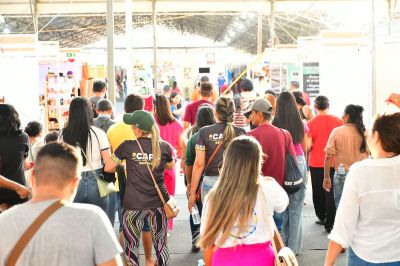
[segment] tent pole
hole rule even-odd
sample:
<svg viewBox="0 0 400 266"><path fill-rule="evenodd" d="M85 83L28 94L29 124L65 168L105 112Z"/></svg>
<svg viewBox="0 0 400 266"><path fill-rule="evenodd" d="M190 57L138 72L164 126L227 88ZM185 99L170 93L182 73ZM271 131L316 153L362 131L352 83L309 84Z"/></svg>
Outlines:
<svg viewBox="0 0 400 266"><path fill-rule="evenodd" d="M375 18L375 0L371 0L372 10L371 8L372 18L371 24L372 30L371 28L372 36L372 49L371 53L372 57L372 71L371 94L372 97L371 102L371 107L372 107L370 111L371 117L374 117L377 112L377 107L376 96L377 98L376 89L376 65L377 61L376 56L376 39Z"/></svg>
<svg viewBox="0 0 400 266"><path fill-rule="evenodd" d="M115 80L114 57L114 23L113 4L113 0L107 0L107 15L106 20L107 26L106 24L107 32L107 62L108 76L107 74L108 80L108 98L113 104L115 107L115 90L114 88L115 84Z"/></svg>
<svg viewBox="0 0 400 266"><path fill-rule="evenodd" d="M271 48L275 47L275 0L270 0L270 46Z"/></svg>
<svg viewBox="0 0 400 266"><path fill-rule="evenodd" d="M132 33L133 29L132 16L132 0L125 0L125 22L126 44L126 75L127 79L126 81L127 89L127 93L129 94L134 92L134 74L133 53L133 47ZM121 77L122 81L125 77Z"/></svg>
<svg viewBox="0 0 400 266"><path fill-rule="evenodd" d="M263 24L262 26L263 20L263 16L261 12L259 12L258 15L258 20L257 37L257 54L261 54L262 52L262 47L263 35L262 37L263 29Z"/></svg>
<svg viewBox="0 0 400 266"><path fill-rule="evenodd" d="M158 91L157 90L158 81L157 78L157 48L156 29L156 22L157 24L156 17L156 0L152 0L152 8L153 22L152 20L153 28L153 71L154 81L153 79L154 92Z"/></svg>

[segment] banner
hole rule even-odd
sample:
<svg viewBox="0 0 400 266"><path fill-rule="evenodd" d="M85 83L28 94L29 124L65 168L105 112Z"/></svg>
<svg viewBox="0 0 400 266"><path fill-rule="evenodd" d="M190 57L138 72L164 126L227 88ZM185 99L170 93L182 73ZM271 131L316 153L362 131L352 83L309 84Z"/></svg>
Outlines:
<svg viewBox="0 0 400 266"><path fill-rule="evenodd" d="M309 63L304 63L303 66L303 91L308 94L309 94L310 97L314 97L318 96L320 91L319 68L319 63L317 62L311 62Z"/></svg>

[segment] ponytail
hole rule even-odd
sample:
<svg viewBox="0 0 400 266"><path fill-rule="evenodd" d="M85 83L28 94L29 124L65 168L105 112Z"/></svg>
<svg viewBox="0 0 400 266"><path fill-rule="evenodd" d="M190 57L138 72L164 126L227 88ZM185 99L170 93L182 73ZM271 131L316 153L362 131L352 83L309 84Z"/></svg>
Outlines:
<svg viewBox="0 0 400 266"><path fill-rule="evenodd" d="M159 166L161 161L161 150L159 142L160 138L160 135L158 127L156 124L154 124L150 132L142 132L145 134L151 134L151 142L153 158L151 163L152 165L152 170L153 170Z"/></svg>
<svg viewBox="0 0 400 266"><path fill-rule="evenodd" d="M221 122L226 124L226 128L224 129L223 136L223 141L225 149L236 135L234 127L232 124L234 116L235 108L234 103L231 99L224 97L222 97L217 100L216 105L216 109L215 107L216 114Z"/></svg>
<svg viewBox="0 0 400 266"><path fill-rule="evenodd" d="M362 141L360 147L360 152L365 154L366 150L366 145L367 147L365 133L366 129L364 124L363 122L363 118L362 114L364 110L365 109L361 106L357 105L348 105L345 109L345 114L349 115L348 123L353 123L356 127L361 137Z"/></svg>

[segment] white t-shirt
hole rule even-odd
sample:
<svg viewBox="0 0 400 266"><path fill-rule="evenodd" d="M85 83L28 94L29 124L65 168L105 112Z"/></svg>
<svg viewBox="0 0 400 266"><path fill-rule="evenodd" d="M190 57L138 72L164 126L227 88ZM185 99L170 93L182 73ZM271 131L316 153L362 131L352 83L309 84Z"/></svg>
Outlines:
<svg viewBox="0 0 400 266"><path fill-rule="evenodd" d="M244 235L238 236L237 231L238 228L234 226L230 237L228 237L221 247L222 248L233 247L242 244L250 245L249 244L265 243L268 241L272 240L274 229L274 223L273 216L274 212L281 213L287 208L289 201L287 193L283 189L272 177L260 177L260 186L263 191L259 190L255 206L252 217L249 222L248 230ZM208 213L211 207L207 202L207 197L206 197L203 210L201 224L200 233L203 234L204 232L208 217ZM215 243L219 242L219 236Z"/></svg>
<svg viewBox="0 0 400 266"><path fill-rule="evenodd" d="M373 263L387 263L400 261L400 155L392 158L376 159L366 159L351 166L345 181L343 192L339 206L336 215L334 227L329 237L329 239L339 244L344 248L351 246L356 255L364 260Z"/></svg>
<svg viewBox="0 0 400 266"><path fill-rule="evenodd" d="M87 162L85 166L83 166L82 171L89 171L98 169L102 168L101 157L101 151L109 149L110 147L106 133L102 130L93 126L92 126L90 131L91 137L91 142L88 142L86 153L86 154L92 165L94 169L91 169L88 163Z"/></svg>
<svg viewBox="0 0 400 266"><path fill-rule="evenodd" d="M101 264L110 260L119 254L122 250L118 242L114 231L107 216L99 207L89 204L80 204L68 203L50 216L36 233L25 248L18 260L17 266L36 266L49 265L68 266L72 265L89 266ZM40 214L42 212L56 200L50 200L36 203L30 202L15 206L0 215L0 265L6 265L6 260L16 243L25 231Z"/></svg>

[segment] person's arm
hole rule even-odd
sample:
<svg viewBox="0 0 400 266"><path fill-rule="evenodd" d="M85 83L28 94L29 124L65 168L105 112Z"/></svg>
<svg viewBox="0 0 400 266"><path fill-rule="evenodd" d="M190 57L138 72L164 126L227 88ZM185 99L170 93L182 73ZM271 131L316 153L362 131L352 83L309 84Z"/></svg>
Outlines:
<svg viewBox="0 0 400 266"><path fill-rule="evenodd" d="M328 249L326 255L324 266L334 266L335 262L337 258L340 254L342 250L342 247L337 243L333 241L329 241Z"/></svg>
<svg viewBox="0 0 400 266"><path fill-rule="evenodd" d="M367 173L360 168L355 169L353 164L346 178L340 203L336 213L334 228L328 237L330 240L324 266L331 266L335 264L336 259L343 248L345 249L350 247L351 242L354 230L359 220L359 214L363 206L360 206L358 187L359 187L358 182L364 182L362 178L355 178L365 176Z"/></svg>
<svg viewBox="0 0 400 266"><path fill-rule="evenodd" d="M190 185L190 195L188 205L189 212L191 210L194 205L196 198L196 191L200 181L201 176L203 172L205 165L206 150L202 150L196 149L196 158L193 167L191 184Z"/></svg>
<svg viewBox="0 0 400 266"><path fill-rule="evenodd" d="M121 257L122 256L118 255L116 256L110 260L104 263L99 264L96 266L120 266L124 265L122 263Z"/></svg>
<svg viewBox="0 0 400 266"><path fill-rule="evenodd" d="M171 161L166 163L166 164L165 168L168 169L172 169L175 165L175 160L173 160Z"/></svg>
<svg viewBox="0 0 400 266"><path fill-rule="evenodd" d="M330 175L330 169L337 151L336 146L336 138L337 134L335 128L331 133L328 140L327 144L324 150L326 155L324 163L324 172L323 187L328 193L332 188L332 187Z"/></svg>
<svg viewBox="0 0 400 266"><path fill-rule="evenodd" d="M111 156L111 154L110 149L105 150L101 151L101 156L103 160L105 165L104 167L104 171L107 172L111 173L115 172L115 168L116 168L118 164Z"/></svg>
<svg viewBox="0 0 400 266"><path fill-rule="evenodd" d="M323 188L328 192L331 190L332 186L330 176L330 170L332 163L332 159L334 158L332 154L326 153L326 155L324 163L324 175L323 184Z"/></svg>
<svg viewBox="0 0 400 266"><path fill-rule="evenodd" d="M21 199L27 198L30 194L30 191L24 186L18 183L8 179L3 176L0 175L0 187L6 188L6 189L14 191L19 195Z"/></svg>
<svg viewBox="0 0 400 266"><path fill-rule="evenodd" d="M387 99L386 102L389 104L390 103L398 107L399 109L400 107L400 94L396 93L392 93Z"/></svg>

